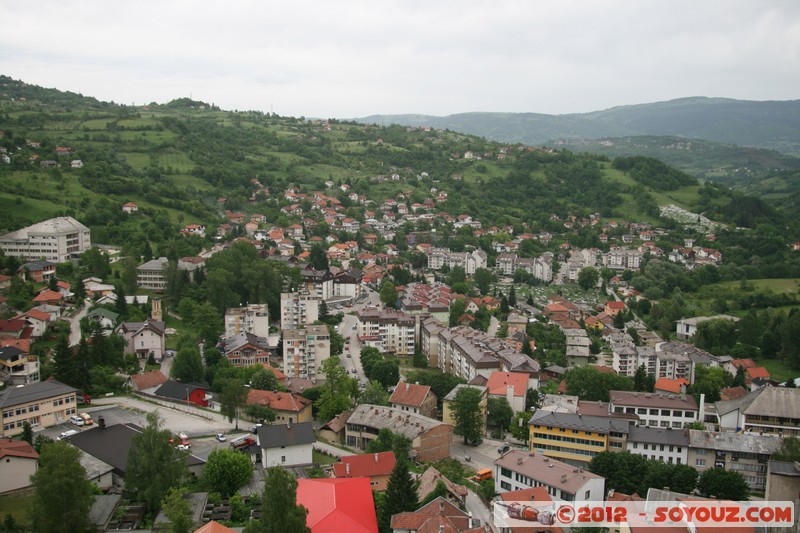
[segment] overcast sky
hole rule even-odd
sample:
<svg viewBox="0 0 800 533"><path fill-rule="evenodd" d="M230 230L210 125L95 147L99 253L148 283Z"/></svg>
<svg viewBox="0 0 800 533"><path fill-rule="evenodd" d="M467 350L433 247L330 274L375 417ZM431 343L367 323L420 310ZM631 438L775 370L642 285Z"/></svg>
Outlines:
<svg viewBox="0 0 800 533"><path fill-rule="evenodd" d="M441 115L473 111L571 113L692 96L711 96L758 100L800 99L800 1L738 0L489 0L483 1L397 0L230 0L219 2L200 0L50 0L24 1L0 0L0 74L38 85L77 92L103 100L138 105L191 96L227 109L272 111L288 116L352 118L375 114L415 113Z"/></svg>

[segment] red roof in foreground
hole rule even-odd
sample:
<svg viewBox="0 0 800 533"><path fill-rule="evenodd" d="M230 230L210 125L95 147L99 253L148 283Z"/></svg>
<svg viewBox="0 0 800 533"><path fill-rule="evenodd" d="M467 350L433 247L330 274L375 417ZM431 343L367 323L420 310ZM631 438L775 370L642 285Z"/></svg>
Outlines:
<svg viewBox="0 0 800 533"><path fill-rule="evenodd" d="M346 456L340 458L340 462L333 465L334 472L336 478L344 478L369 477L383 475L389 475L397 462L393 451Z"/></svg>
<svg viewBox="0 0 800 533"><path fill-rule="evenodd" d="M278 392L253 389L248 391L247 405L262 405L278 411L288 411L298 413L310 405L312 400L287 392Z"/></svg>
<svg viewBox="0 0 800 533"><path fill-rule="evenodd" d="M528 375L523 373L504 372L496 371L489 376L487 386L489 395L506 395L509 386L513 386L513 396L525 396L527 389L528 379Z"/></svg>
<svg viewBox="0 0 800 533"><path fill-rule="evenodd" d="M142 390L164 384L167 380L167 378L161 371L151 371L132 375L131 379L135 384L138 390Z"/></svg>
<svg viewBox="0 0 800 533"><path fill-rule="evenodd" d="M421 385L412 383L400 382L395 388L389 402L394 403L418 407L421 407L423 402L429 393L431 393L431 386Z"/></svg>
<svg viewBox="0 0 800 533"><path fill-rule="evenodd" d="M0 442L0 459L9 456L36 459L40 458L38 454L31 445L24 441L6 439L2 439Z"/></svg>
<svg viewBox="0 0 800 533"><path fill-rule="evenodd" d="M313 533L378 533L377 521L369 478L346 478L344 479L299 479L297 489L297 502L308 509L306 523Z"/></svg>
<svg viewBox="0 0 800 533"><path fill-rule="evenodd" d="M656 391L664 391L674 393L681 393L686 391L682 390L682 386L689 386L689 381L684 378L673 379L665 378L659 378L656 382L654 387Z"/></svg>
<svg viewBox="0 0 800 533"><path fill-rule="evenodd" d="M235 533L235 530L227 527L217 522L212 520L204 525L200 528L194 531L194 533Z"/></svg>

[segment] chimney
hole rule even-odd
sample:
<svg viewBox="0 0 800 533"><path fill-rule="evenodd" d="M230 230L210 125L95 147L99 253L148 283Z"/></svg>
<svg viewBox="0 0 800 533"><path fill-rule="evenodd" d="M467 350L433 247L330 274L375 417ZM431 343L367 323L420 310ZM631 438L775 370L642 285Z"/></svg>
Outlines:
<svg viewBox="0 0 800 533"><path fill-rule="evenodd" d="M614 497L615 492L614 489L610 489L608 493L608 497L609 499L613 497Z"/></svg>
<svg viewBox="0 0 800 533"><path fill-rule="evenodd" d="M350 474L350 464L348 461L346 464L345 462L346 470L346 475L349 476Z"/></svg>
<svg viewBox="0 0 800 533"><path fill-rule="evenodd" d="M287 422L287 429L291 429L291 418L289 418Z"/></svg>
<svg viewBox="0 0 800 533"><path fill-rule="evenodd" d="M700 400L699 405L698 421L702 422L704 421L705 413L705 393L701 394L699 400Z"/></svg>
<svg viewBox="0 0 800 533"><path fill-rule="evenodd" d="M507 385L506 394L506 398L509 404L509 405L513 406L514 394L514 385Z"/></svg>
<svg viewBox="0 0 800 533"><path fill-rule="evenodd" d="M379 454L377 453L375 453L374 456L375 463L378 463L379 461Z"/></svg>
<svg viewBox="0 0 800 533"><path fill-rule="evenodd" d="M405 386L406 391L408 391L410 387L410 384L408 383L406 383Z"/></svg>
<svg viewBox="0 0 800 533"><path fill-rule="evenodd" d="M471 529L474 527L473 524L473 515L471 511L468 513L469 521L469 529Z"/></svg>
<svg viewBox="0 0 800 533"><path fill-rule="evenodd" d="M567 476L566 474L562 474L561 477L561 481L562 483L566 482L567 478Z"/></svg>

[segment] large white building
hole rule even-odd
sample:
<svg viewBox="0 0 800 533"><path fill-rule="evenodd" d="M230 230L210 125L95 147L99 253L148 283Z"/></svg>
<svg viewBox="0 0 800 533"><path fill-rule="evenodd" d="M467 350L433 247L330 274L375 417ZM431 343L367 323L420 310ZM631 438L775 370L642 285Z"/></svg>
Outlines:
<svg viewBox="0 0 800 533"><path fill-rule="evenodd" d="M588 471L537 453L518 450L512 450L495 461L495 487L498 492L507 492L542 486L546 488L551 497L556 501L603 501L605 497L605 478Z"/></svg>
<svg viewBox="0 0 800 533"><path fill-rule="evenodd" d="M319 307L321 300L317 295L306 292L281 293L281 329L297 329L302 328L319 320Z"/></svg>
<svg viewBox="0 0 800 533"><path fill-rule="evenodd" d="M58 263L64 262L78 257L87 249L91 247L91 240L90 229L71 217L59 217L46 220L4 235L0 237L0 247L6 256L23 258L27 260L43 259Z"/></svg>
<svg viewBox="0 0 800 533"><path fill-rule="evenodd" d="M639 417L639 425L657 427L680 429L691 423L700 419L700 410L693 396L685 394L675 394L640 392L618 391L610 391L609 413L626 414L633 414ZM701 395L701 403L704 396Z"/></svg>
<svg viewBox="0 0 800 533"><path fill-rule="evenodd" d="M240 333L249 333L261 337L268 337L269 333L269 317L267 304L249 304L249 305L237 308L230 308L226 309L225 318L225 338L232 337Z"/></svg>
<svg viewBox="0 0 800 533"><path fill-rule="evenodd" d="M159 257L151 260L137 267L137 284L139 288L161 292L165 290L167 282L167 269L170 261L165 257Z"/></svg>
<svg viewBox="0 0 800 533"><path fill-rule="evenodd" d="M283 330L283 371L287 378L302 378L315 381L322 362L330 356L330 333L325 325L312 325L302 329L291 329Z"/></svg>
<svg viewBox="0 0 800 533"><path fill-rule="evenodd" d="M438 270L446 265L451 269L455 267L462 267L467 275L473 275L478 268L487 268L487 255L483 250L477 249L470 252L452 252L448 249L444 248L432 248L428 256L428 268L434 270Z"/></svg>
<svg viewBox="0 0 800 533"><path fill-rule="evenodd" d="M360 310L357 316L358 318L357 331L362 343L369 346L374 346L384 353L389 352L398 355L413 355L415 346L415 317L405 313L388 309L380 309L372 307Z"/></svg>

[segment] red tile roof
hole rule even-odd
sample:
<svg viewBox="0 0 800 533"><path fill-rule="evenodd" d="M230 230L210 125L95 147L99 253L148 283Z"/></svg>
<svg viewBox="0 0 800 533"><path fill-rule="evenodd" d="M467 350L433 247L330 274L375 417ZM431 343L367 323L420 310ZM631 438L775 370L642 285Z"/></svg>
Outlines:
<svg viewBox="0 0 800 533"><path fill-rule="evenodd" d="M740 398L744 396L748 393L747 389L741 386L737 386L735 387L725 388L720 391L721 400L729 400L736 399Z"/></svg>
<svg viewBox="0 0 800 533"><path fill-rule="evenodd" d="M392 403L417 407L420 407L428 394L432 394L431 387L422 385L400 382L396 387L389 401Z"/></svg>
<svg viewBox="0 0 800 533"><path fill-rule="evenodd" d="M299 479L297 489L297 502L308 509L306 524L313 533L378 533L378 526L369 478L347 478L345 479Z"/></svg>
<svg viewBox="0 0 800 533"><path fill-rule="evenodd" d="M746 369L749 368L753 368L758 365L750 358L744 359L735 359L731 361L732 365L737 368L742 367Z"/></svg>
<svg viewBox="0 0 800 533"><path fill-rule="evenodd" d="M25 441L6 439L2 439L0 442L0 460L4 457L9 456L25 458L38 459L39 456L32 446Z"/></svg>
<svg viewBox="0 0 800 533"><path fill-rule="evenodd" d="M248 392L247 405L262 405L277 411L292 412L298 413L310 405L312 402L306 398L292 394L288 392L280 392L257 390L251 390Z"/></svg>
<svg viewBox="0 0 800 533"><path fill-rule="evenodd" d="M45 312L33 309L32 309L19 316L18 318L30 317L41 321L45 321L45 322L49 320L51 315Z"/></svg>
<svg viewBox="0 0 800 533"><path fill-rule="evenodd" d="M27 323L23 320L17 319L12 320L0 319L0 334L19 333L26 327L27 327Z"/></svg>
<svg viewBox="0 0 800 533"><path fill-rule="evenodd" d="M392 530L411 530L417 533L463 533L476 530L474 528L470 529L470 518L466 513L442 497L438 497L423 507L414 512L404 512L392 516L391 525ZM476 531L484 531L482 527Z"/></svg>
<svg viewBox="0 0 800 533"><path fill-rule="evenodd" d="M34 302L38 302L59 301L63 298L61 293L49 290L44 290L33 299Z"/></svg>
<svg viewBox="0 0 800 533"><path fill-rule="evenodd" d="M625 306L624 302L620 301L610 301L605 305L610 309L616 309L623 310Z"/></svg>
<svg viewBox="0 0 800 533"><path fill-rule="evenodd" d="M508 386L513 386L513 396L525 396L527 389L528 379L528 375L523 373L503 372L496 371L491 374L487 382L488 394L506 396Z"/></svg>
<svg viewBox="0 0 800 533"><path fill-rule="evenodd" d="M382 475L389 475L395 466L396 460L393 451L355 455L341 457L339 462L333 465L334 473L336 478L372 477Z"/></svg>
<svg viewBox="0 0 800 533"><path fill-rule="evenodd" d="M655 391L664 391L674 393L680 393L685 391L685 387L689 386L689 381L684 378L673 379L665 378L658 378L655 384Z"/></svg>
<svg viewBox="0 0 800 533"><path fill-rule="evenodd" d="M285 383L286 375L278 369L272 366L267 363L260 363L264 368L274 374L279 383Z"/></svg>
<svg viewBox="0 0 800 533"><path fill-rule="evenodd" d="M229 528L217 522L212 520L204 525L200 528L194 531L194 533L235 533L235 530Z"/></svg>
<svg viewBox="0 0 800 533"><path fill-rule="evenodd" d="M505 502L520 502L531 501L533 506L544 505L553 502L545 487L536 487L521 490L505 492L499 495L500 499ZM530 527L510 527L512 533L523 533L546 532L560 533L564 530L557 526L546 526L533 522Z"/></svg>
<svg viewBox="0 0 800 533"><path fill-rule="evenodd" d="M769 379L770 375L769 371L764 367L759 366L757 367L747 368L745 372L746 372L746 376L749 381L756 378L760 378Z"/></svg>
<svg viewBox="0 0 800 533"><path fill-rule="evenodd" d="M137 390L142 390L164 384L167 380L167 378L161 371L151 371L133 375L132 374L131 379L136 386Z"/></svg>

